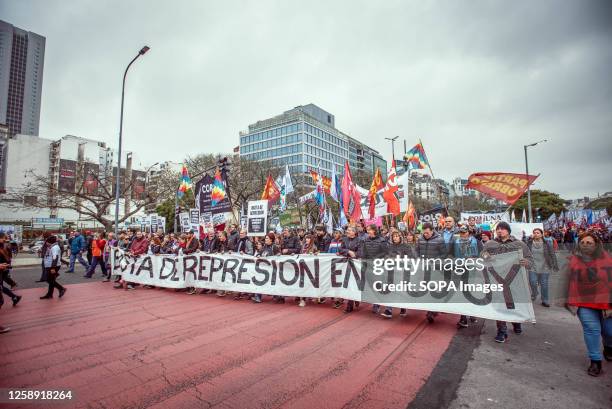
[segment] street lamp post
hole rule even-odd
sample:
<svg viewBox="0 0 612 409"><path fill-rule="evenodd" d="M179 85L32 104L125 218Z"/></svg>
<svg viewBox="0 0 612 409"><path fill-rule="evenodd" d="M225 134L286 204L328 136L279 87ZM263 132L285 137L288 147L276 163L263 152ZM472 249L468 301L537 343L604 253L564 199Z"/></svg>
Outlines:
<svg viewBox="0 0 612 409"><path fill-rule="evenodd" d="M385 137L385 139L391 141L392 147L392 159L395 160L394 151L394 142L400 137L398 136L397 136L393 138L389 138Z"/></svg>
<svg viewBox="0 0 612 409"><path fill-rule="evenodd" d="M124 98L126 78L129 68L138 58L146 53L150 49L148 46L144 46L126 67L123 77L122 87L121 102L120 125L119 135L118 152L117 168L115 190L115 216L114 225L115 237L118 237L119 211L120 191L120 172L121 166L122 144L122 132L124 108Z"/></svg>
<svg viewBox="0 0 612 409"><path fill-rule="evenodd" d="M535 146L541 143L547 142L547 139L546 139L530 144L524 146L525 165L526 169L526 174L529 175L528 160L527 148ZM529 183L527 187L528 211L528 222L531 223L533 219L532 213L531 200L530 190L530 186Z"/></svg>

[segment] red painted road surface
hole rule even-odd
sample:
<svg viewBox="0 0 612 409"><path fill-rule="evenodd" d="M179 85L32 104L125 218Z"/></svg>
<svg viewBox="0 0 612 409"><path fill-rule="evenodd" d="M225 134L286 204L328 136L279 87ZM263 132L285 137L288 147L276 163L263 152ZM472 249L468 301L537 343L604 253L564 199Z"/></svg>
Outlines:
<svg viewBox="0 0 612 409"><path fill-rule="evenodd" d="M75 398L65 407L112 408L277 408L405 408L426 380L455 333L456 316L441 315L433 326L425 322L423 312L414 311L406 318L395 317L390 320L371 314L367 305L356 313L345 314L327 304L299 308L292 302L282 305L273 304L268 297L262 305L209 295L192 295L159 289L114 290L109 283L94 282L69 286L64 299L38 300L44 289L20 290L24 297L19 306L13 309L7 301L0 312L0 324L11 326L12 332L0 336L0 388L71 389ZM47 407L30 403L21 407Z"/></svg>

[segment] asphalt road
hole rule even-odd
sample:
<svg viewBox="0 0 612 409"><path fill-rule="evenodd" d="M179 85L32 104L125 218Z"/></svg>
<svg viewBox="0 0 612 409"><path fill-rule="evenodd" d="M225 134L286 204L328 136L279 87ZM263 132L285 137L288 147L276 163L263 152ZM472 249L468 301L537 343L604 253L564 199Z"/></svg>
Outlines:
<svg viewBox="0 0 612 409"><path fill-rule="evenodd" d="M38 288L47 288L47 282L35 282L41 278L41 267L35 266L37 267L17 267L12 269L11 275L18 284L18 286L15 291L18 293L19 289ZM66 266L62 266L60 272L60 276L58 280L61 284L75 284L94 281L98 281L102 280L102 275L99 266L92 279L84 278L85 268L79 265L75 269L75 273L66 273Z"/></svg>

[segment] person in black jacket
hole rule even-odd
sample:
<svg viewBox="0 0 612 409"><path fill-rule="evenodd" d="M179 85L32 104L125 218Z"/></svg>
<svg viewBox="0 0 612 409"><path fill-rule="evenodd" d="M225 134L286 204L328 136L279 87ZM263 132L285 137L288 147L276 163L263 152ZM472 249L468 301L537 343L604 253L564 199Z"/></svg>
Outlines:
<svg viewBox="0 0 612 409"><path fill-rule="evenodd" d="M391 238L390 242L388 246L387 254L386 254L388 258L395 259L396 257L405 258L403 257L416 258L416 253L413 248L410 247L404 243L400 232L394 229L391 234ZM386 318L392 318L392 307L385 307L385 309L381 315ZM400 317L406 317L406 309L401 307L400 312Z"/></svg>
<svg viewBox="0 0 612 409"><path fill-rule="evenodd" d="M299 254L301 249L301 245L300 241L289 229L285 227L282 233L281 254L286 255Z"/></svg>
<svg viewBox="0 0 612 409"><path fill-rule="evenodd" d="M329 245L332 239L330 235L326 231L324 225L320 224L315 227L315 234L316 232L315 240L315 244L319 252L325 253L328 251Z"/></svg>
<svg viewBox="0 0 612 409"><path fill-rule="evenodd" d="M350 258L357 258L359 255L359 249L361 245L361 241L357 235L357 231L355 227L349 226L346 230L346 234L342 240L342 244L338 253L339 255L344 256ZM346 313L352 312L355 308L359 308L359 303L352 300L348 300L347 305L344 311ZM334 304L334 308L340 308L343 303L343 299L337 299Z"/></svg>
<svg viewBox="0 0 612 409"><path fill-rule="evenodd" d="M371 260L379 258L383 258L386 256L388 249L388 241L381 237L379 234L378 228L374 225L369 225L366 229L367 236L361 243L359 250L359 258L366 260ZM377 314L381 305L373 304L372 312Z"/></svg>
<svg viewBox="0 0 612 409"><path fill-rule="evenodd" d="M217 241L218 241L214 231L210 229L207 233L206 237L202 240L201 245L201 250L206 253L210 253L214 252L217 245Z"/></svg>
<svg viewBox="0 0 612 409"><path fill-rule="evenodd" d="M418 238L416 248L417 256L427 259L444 258L448 257L449 252L449 248L445 242L443 237L435 231L431 223L424 223L421 236ZM433 323L437 313L435 312L428 311L426 317L429 323Z"/></svg>

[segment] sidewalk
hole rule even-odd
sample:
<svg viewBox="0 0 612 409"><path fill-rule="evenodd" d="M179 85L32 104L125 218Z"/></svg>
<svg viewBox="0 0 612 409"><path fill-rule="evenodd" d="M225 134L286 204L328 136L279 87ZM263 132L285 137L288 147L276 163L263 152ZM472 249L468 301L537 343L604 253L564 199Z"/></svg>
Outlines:
<svg viewBox="0 0 612 409"><path fill-rule="evenodd" d="M585 372L589 364L578 318L559 307L545 308L535 304L537 325L523 325L523 334L517 337L511 330L506 344L498 344L493 339L496 333L495 321L486 321L480 339L480 344L473 352L472 358L461 380L456 397L448 407L452 409L505 408L610 408L612 396L612 363L603 362L605 374L596 379Z"/></svg>
<svg viewBox="0 0 612 409"><path fill-rule="evenodd" d="M20 252L16 256L12 258L12 263L13 268L18 267L38 266L41 265L41 259L36 254L32 254L25 252Z"/></svg>

